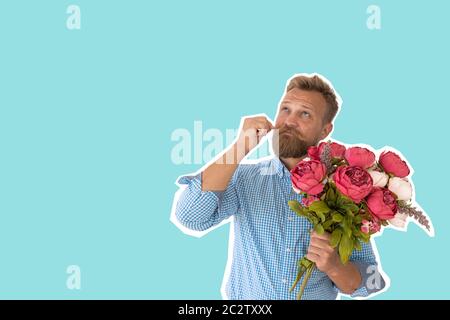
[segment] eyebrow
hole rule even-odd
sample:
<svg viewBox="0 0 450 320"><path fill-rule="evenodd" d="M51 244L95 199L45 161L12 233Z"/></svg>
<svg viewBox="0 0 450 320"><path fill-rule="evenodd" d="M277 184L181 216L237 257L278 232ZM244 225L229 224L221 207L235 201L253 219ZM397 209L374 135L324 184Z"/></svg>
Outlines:
<svg viewBox="0 0 450 320"><path fill-rule="evenodd" d="M306 105L302 103L299 104L306 109L313 111L315 111L312 108L307 105ZM288 100L284 100L283 102L282 100L281 107L284 104L288 103L292 103L292 101Z"/></svg>

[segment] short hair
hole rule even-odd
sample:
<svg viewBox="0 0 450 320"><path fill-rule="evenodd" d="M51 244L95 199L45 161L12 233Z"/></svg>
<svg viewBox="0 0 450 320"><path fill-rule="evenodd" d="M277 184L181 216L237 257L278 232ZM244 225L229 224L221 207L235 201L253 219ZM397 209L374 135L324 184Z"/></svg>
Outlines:
<svg viewBox="0 0 450 320"><path fill-rule="evenodd" d="M300 75L292 78L289 82L286 88L286 93L291 90L295 88L302 90L309 91L314 91L322 94L327 104L327 110L324 116L324 123L332 122L335 117L337 113L339 108L339 104L338 99L334 90L326 81L317 75L310 76Z"/></svg>

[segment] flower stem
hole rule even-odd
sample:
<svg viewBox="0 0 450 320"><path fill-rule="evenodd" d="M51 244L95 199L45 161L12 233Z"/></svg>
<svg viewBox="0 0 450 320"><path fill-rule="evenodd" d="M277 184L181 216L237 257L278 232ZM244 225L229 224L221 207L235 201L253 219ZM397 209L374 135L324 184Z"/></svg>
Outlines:
<svg viewBox="0 0 450 320"><path fill-rule="evenodd" d="M305 268L304 267L300 267L296 278L292 286L289 291L290 292L292 292L294 290L298 283L305 271Z"/></svg>
<svg viewBox="0 0 450 320"><path fill-rule="evenodd" d="M313 262L311 265L307 267L305 277L302 282L300 289L297 295L297 300L301 300L304 290L309 279L315 267L315 265Z"/></svg>

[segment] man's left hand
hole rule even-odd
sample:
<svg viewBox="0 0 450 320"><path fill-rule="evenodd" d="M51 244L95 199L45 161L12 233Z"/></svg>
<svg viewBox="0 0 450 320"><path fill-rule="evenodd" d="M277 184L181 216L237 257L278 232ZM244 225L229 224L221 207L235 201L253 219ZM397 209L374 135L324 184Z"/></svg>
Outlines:
<svg viewBox="0 0 450 320"><path fill-rule="evenodd" d="M328 273L342 265L338 254L336 249L332 248L329 242L331 234L325 232L321 235L320 235L314 231L311 234L310 242L307 253L306 258L315 263L317 268L324 273Z"/></svg>

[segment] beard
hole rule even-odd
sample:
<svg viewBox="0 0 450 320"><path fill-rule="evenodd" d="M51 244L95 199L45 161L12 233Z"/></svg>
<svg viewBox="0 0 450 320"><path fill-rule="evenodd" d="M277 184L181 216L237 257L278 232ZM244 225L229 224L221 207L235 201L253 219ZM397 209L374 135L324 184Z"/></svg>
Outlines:
<svg viewBox="0 0 450 320"><path fill-rule="evenodd" d="M272 137L272 147L274 152L278 157L283 158L299 158L303 157L307 155L307 151L310 146L315 145L314 143L309 143L305 140L298 137L297 130L284 126L278 129L278 134L274 133Z"/></svg>

